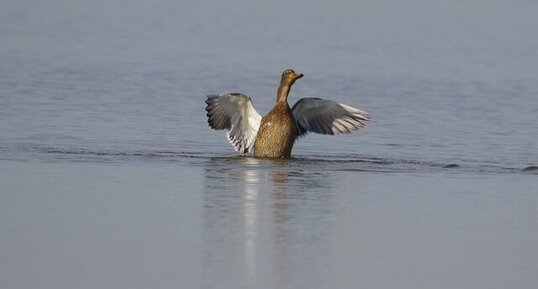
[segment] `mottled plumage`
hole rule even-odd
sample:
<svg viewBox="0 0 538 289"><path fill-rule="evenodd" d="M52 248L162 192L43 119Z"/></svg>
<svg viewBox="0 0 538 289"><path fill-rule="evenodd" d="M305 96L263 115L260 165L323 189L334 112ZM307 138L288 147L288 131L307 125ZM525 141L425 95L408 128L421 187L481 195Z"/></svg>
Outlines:
<svg viewBox="0 0 538 289"><path fill-rule="evenodd" d="M261 123L254 146L254 157L268 157L272 158L283 157L290 157L292 148L297 135L297 128L291 110L286 102L278 102L268 114L262 118Z"/></svg>

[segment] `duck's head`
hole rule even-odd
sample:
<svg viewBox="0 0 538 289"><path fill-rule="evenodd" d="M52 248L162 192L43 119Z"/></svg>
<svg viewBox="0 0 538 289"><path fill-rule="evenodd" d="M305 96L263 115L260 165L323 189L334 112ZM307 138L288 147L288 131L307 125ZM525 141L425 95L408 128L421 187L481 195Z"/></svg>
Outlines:
<svg viewBox="0 0 538 289"><path fill-rule="evenodd" d="M290 85L292 85L296 80L301 78L302 76L303 78L303 74L299 73L296 73L294 70L290 69L285 69L282 74L281 83L286 83Z"/></svg>
<svg viewBox="0 0 538 289"><path fill-rule="evenodd" d="M303 77L303 74L297 73L291 69L287 69L283 71L281 80L277 93L277 102L282 101L283 101L287 102L287 98L291 87L297 79Z"/></svg>

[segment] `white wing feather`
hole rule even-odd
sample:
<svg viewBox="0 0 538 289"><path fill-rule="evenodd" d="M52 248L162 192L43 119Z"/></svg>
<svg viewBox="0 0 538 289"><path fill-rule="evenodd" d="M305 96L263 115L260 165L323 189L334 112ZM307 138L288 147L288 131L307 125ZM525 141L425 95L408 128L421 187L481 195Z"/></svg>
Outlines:
<svg viewBox="0 0 538 289"><path fill-rule="evenodd" d="M219 130L226 129L228 138L230 142L238 152L242 155L252 150L261 121L261 117L254 107L251 98L246 95L238 93L229 93L217 95L208 95L206 102L207 106L206 108L209 126L214 129Z"/></svg>

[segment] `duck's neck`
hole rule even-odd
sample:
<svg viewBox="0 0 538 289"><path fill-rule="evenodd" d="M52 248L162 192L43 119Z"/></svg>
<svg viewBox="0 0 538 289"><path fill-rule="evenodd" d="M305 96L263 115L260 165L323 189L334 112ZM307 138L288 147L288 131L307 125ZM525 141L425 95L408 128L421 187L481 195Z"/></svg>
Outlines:
<svg viewBox="0 0 538 289"><path fill-rule="evenodd" d="M287 99L289 94L292 83L287 82L289 81L282 80L278 89L277 94L277 103L282 102L286 102L287 104Z"/></svg>

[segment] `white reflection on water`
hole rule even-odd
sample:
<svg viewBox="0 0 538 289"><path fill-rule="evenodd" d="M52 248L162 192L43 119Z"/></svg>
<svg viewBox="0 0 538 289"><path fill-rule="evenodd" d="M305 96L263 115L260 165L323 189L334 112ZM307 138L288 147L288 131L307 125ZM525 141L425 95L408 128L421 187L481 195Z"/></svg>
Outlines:
<svg viewBox="0 0 538 289"><path fill-rule="evenodd" d="M257 232L257 218L258 212L257 203L259 180L259 172L256 170L246 170L244 173L245 186L244 203L244 211L245 235L245 261L248 277L249 287L254 288L257 279L256 274L256 254ZM248 164L255 164L259 163L255 158L250 158L246 160Z"/></svg>

